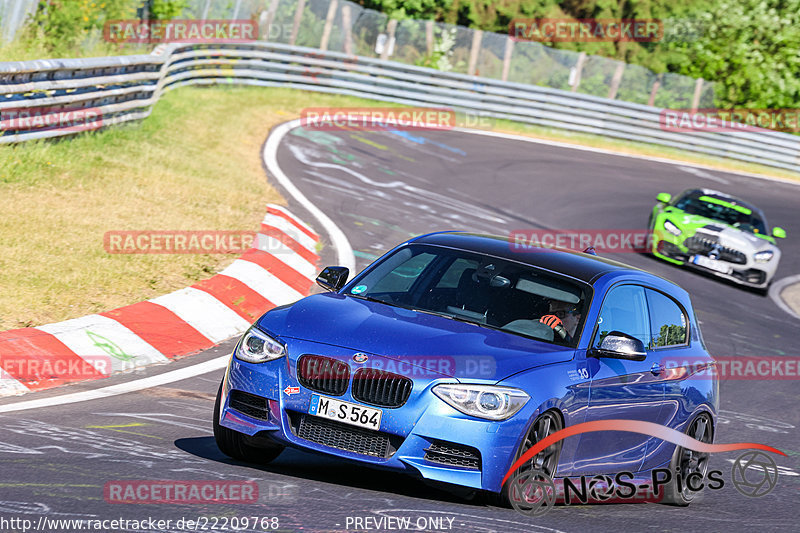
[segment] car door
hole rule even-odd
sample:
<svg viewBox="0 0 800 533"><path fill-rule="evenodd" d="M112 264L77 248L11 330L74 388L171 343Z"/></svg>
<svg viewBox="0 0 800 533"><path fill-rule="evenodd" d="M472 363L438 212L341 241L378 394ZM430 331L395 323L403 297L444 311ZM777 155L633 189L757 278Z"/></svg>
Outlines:
<svg viewBox="0 0 800 533"><path fill-rule="evenodd" d="M641 361L603 357L587 357L587 365L591 379L586 421L599 421L613 419L643 420L653 422L659 422L665 393L664 384L659 375L658 355L647 349L647 357ZM575 465L578 474L612 474L624 471L639 472L651 438L637 433L614 431L601 431L582 434ZM591 347L597 347L605 335L612 331L618 331L636 337L648 348L651 340L651 328L645 288L634 284L620 284L611 288L604 298L594 330Z"/></svg>
<svg viewBox="0 0 800 533"><path fill-rule="evenodd" d="M684 398L686 394L684 381L677 379L668 370L685 361L689 363L700 361L698 354L691 351L689 340L689 320L686 312L679 303L664 293L651 288L645 288L650 319L651 337L647 353L657 356L660 366L662 380L665 390L665 399L659 414L659 423L673 427L686 416ZM658 439L651 439L647 447L641 470L649 470L663 464L669 460L674 449L674 444Z"/></svg>

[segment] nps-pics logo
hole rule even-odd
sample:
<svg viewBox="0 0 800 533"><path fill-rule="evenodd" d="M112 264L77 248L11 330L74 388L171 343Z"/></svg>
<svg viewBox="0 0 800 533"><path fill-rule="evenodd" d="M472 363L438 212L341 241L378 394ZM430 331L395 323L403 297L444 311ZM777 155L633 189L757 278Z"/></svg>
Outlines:
<svg viewBox="0 0 800 533"><path fill-rule="evenodd" d="M781 450L762 444L748 443L714 444L701 441L674 429L650 422L617 419L576 424L549 435L531 447L514 462L504 477L501 484L509 483L509 498L512 505L518 512L533 517L545 515L556 503L603 503L639 501L662 501L669 486L675 484L680 493L697 494L705 488L713 490L721 489L725 483L722 472L705 468L685 469L658 468L651 470L649 479L637 479L633 472L619 472L613 476L607 475L573 478L556 478L543 471L529 468L520 470L526 464L531 465L538 454L568 437L597 431L619 431L643 434L678 445L696 463L699 456L692 455L745 450L749 450L734 461L730 479L735 487L743 496L760 497L768 494L777 486L778 468L775 461L763 451L785 455Z"/></svg>

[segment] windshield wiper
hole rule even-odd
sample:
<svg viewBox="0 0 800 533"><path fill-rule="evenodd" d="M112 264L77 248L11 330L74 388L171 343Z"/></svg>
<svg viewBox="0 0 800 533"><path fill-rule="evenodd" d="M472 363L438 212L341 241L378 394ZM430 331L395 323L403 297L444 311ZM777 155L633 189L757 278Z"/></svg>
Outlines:
<svg viewBox="0 0 800 533"><path fill-rule="evenodd" d="M500 327L474 321L467 318L456 315L434 311L418 308L410 308L412 310L445 318L457 321L466 323L485 328L490 329L501 330L505 331Z"/></svg>
<svg viewBox="0 0 800 533"><path fill-rule="evenodd" d="M406 309L412 309L412 308L395 303L373 297L372 296L351 294L345 294L351 297L368 301L380 303L385 304L389 306L401 308Z"/></svg>

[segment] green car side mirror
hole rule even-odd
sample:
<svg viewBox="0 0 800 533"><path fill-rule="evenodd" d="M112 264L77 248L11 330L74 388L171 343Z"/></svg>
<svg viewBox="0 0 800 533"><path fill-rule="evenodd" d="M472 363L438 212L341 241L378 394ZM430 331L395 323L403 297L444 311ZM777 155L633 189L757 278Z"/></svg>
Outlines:
<svg viewBox="0 0 800 533"><path fill-rule="evenodd" d="M671 195L668 193L663 192L658 194L656 198L657 200L658 201L662 203L667 204L671 201Z"/></svg>
<svg viewBox="0 0 800 533"><path fill-rule="evenodd" d="M772 231L772 235L777 238L785 238L786 236L786 232L783 228L779 227L774 227Z"/></svg>

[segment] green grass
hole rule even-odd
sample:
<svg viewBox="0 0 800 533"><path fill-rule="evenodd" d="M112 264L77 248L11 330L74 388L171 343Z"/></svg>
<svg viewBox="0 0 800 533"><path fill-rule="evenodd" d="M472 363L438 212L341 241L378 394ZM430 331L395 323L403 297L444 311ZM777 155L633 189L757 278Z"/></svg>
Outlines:
<svg viewBox="0 0 800 533"><path fill-rule="evenodd" d="M209 89L183 88L166 94L147 120L52 142L39 141L0 147L0 300L0 330L42 324L115 308L169 292L213 275L236 258L231 255L133 255L107 254L103 246L103 234L113 230L258 230L267 202L282 202L280 195L267 183L260 157L261 146L272 126L298 115L307 105L346 105L341 98L288 90L221 87Z"/></svg>

